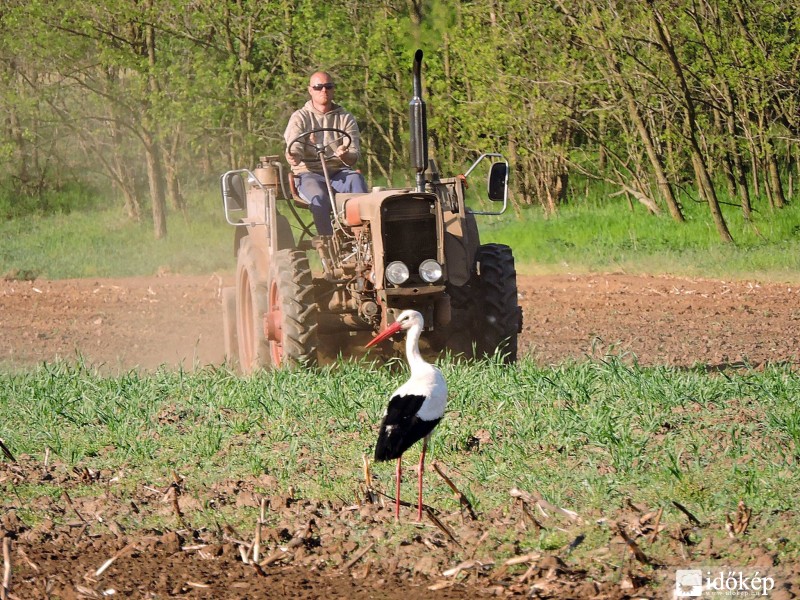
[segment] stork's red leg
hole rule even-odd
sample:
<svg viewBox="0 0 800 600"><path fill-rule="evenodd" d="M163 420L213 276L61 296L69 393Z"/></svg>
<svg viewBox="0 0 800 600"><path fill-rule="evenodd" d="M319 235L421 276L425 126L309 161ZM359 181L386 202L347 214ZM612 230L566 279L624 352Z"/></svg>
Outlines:
<svg viewBox="0 0 800 600"><path fill-rule="evenodd" d="M397 462L396 469L396 502L395 513L396 521L399 521L400 504L401 478L401 465L402 457L400 457Z"/></svg>
<svg viewBox="0 0 800 600"><path fill-rule="evenodd" d="M422 499L422 495L423 477L425 456L427 447L428 439L426 436L423 440L423 445L419 463L418 476L418 521L422 521L422 508L423 504Z"/></svg>

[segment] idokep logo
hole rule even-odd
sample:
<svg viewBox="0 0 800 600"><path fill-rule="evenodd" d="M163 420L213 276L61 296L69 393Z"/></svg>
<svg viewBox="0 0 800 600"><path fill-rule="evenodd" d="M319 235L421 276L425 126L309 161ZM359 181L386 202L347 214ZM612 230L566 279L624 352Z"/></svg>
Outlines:
<svg viewBox="0 0 800 600"><path fill-rule="evenodd" d="M675 598L694 597L698 597L702 596L703 586L703 573L701 569L693 569L689 570L677 570L676 575Z"/></svg>
<svg viewBox="0 0 800 600"><path fill-rule="evenodd" d="M775 581L773 577L763 575L757 571L715 567L677 570L673 598L689 598L740 597L767 597L775 587Z"/></svg>

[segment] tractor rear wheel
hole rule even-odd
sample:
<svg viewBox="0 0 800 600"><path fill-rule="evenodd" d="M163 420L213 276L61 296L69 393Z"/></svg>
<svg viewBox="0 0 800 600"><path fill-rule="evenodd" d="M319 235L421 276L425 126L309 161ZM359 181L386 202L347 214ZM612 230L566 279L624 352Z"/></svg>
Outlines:
<svg viewBox="0 0 800 600"><path fill-rule="evenodd" d="M265 334L263 317L268 312L268 285L267 258L248 236L241 240L237 260L237 266L235 290L236 312L236 331L239 365L242 372L248 375L259 368L268 368L271 364L269 356L269 345Z"/></svg>
<svg viewBox="0 0 800 600"><path fill-rule="evenodd" d="M267 297L268 298L265 325L269 357L273 366L281 367L311 366L317 364L318 337L318 308L316 302L311 270L306 254L301 251L290 249L282 249L275 254L271 265Z"/></svg>
<svg viewBox="0 0 800 600"><path fill-rule="evenodd" d="M479 247L476 258L478 290L482 307L480 321L476 328L478 354L492 356L497 351L503 356L503 361L508 364L516 362L518 349L518 338L522 325L522 313L518 303L518 297L515 266L511 247L499 244L487 244Z"/></svg>

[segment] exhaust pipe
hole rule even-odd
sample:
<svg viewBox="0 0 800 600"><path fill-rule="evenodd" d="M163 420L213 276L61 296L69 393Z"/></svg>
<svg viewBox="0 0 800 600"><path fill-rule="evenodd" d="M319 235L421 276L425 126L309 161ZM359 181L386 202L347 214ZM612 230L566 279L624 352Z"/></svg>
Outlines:
<svg viewBox="0 0 800 600"><path fill-rule="evenodd" d="M413 95L410 105L410 132L411 158L412 166L416 171L416 192L425 192L425 177L424 172L427 167L428 160L426 108L422 99L421 66L423 51L419 48L415 53L413 67Z"/></svg>

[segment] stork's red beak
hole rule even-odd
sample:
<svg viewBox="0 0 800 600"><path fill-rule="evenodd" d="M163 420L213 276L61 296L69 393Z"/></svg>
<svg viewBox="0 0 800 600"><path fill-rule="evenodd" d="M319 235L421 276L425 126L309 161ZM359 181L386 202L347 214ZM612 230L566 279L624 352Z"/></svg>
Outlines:
<svg viewBox="0 0 800 600"><path fill-rule="evenodd" d="M395 322L380 333L366 344L367 348L371 347L390 337L401 329L401 322Z"/></svg>

